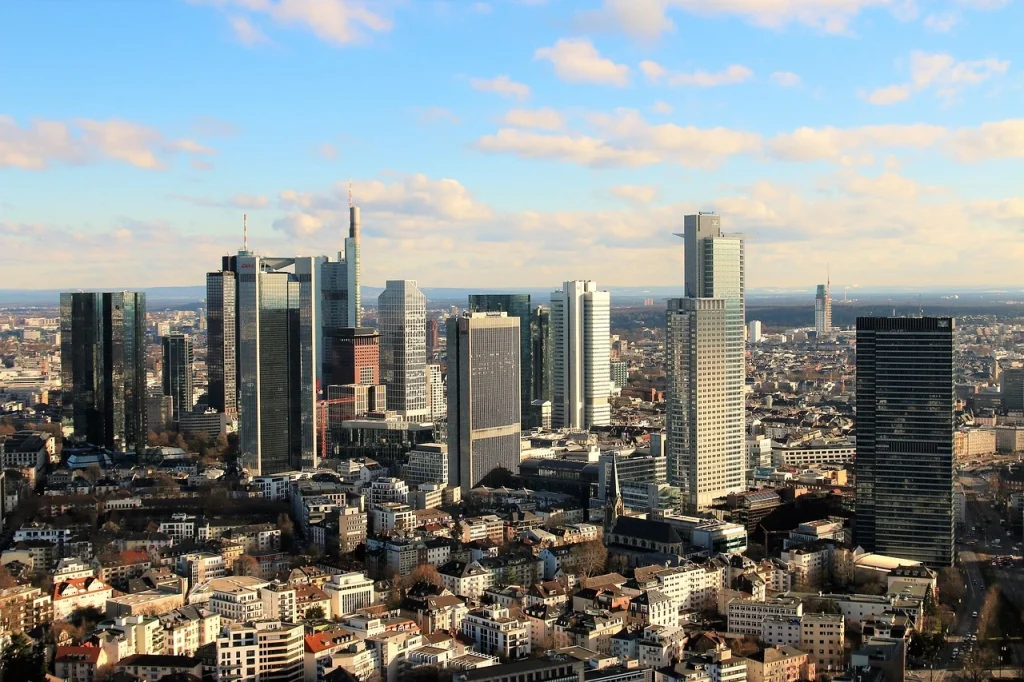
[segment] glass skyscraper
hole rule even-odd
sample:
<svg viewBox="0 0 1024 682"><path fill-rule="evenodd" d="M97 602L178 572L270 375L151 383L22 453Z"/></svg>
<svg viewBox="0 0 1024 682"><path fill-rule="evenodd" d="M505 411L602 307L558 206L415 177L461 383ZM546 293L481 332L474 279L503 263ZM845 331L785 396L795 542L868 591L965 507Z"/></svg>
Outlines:
<svg viewBox="0 0 1024 682"><path fill-rule="evenodd" d="M519 470L521 433L520 366L521 319L502 312L476 312L448 319L447 326L448 387L448 457L449 485L461 487L465 495L495 469L502 468L514 473Z"/></svg>
<svg viewBox="0 0 1024 682"><path fill-rule="evenodd" d="M565 282L562 290L551 293L552 393L552 420L555 427L589 429L592 425L609 425L611 409L609 403L610 387L609 371L610 355L610 294L606 291L599 291L595 282L578 280Z"/></svg>
<svg viewBox="0 0 1024 682"><path fill-rule="evenodd" d="M469 312L505 312L509 318L518 318L520 322L520 357L521 379L520 385L521 409L525 428L540 426L540 424L527 423L527 417L531 412L530 408L533 398L533 372L531 332L531 300L529 294L483 294L469 296Z"/></svg>
<svg viewBox="0 0 1024 682"><path fill-rule="evenodd" d="M857 413L855 542L869 552L916 560L935 567L952 565L954 548L953 486L954 480L954 426L953 341L954 321L950 318L885 318L863 317L857 319L856 354L856 405Z"/></svg>
<svg viewBox="0 0 1024 682"><path fill-rule="evenodd" d="M194 358L192 341L189 336L182 334L173 334L162 338L162 383L163 395L172 397L173 409L173 421L179 422L182 414L191 412L193 407L193 364Z"/></svg>
<svg viewBox="0 0 1024 682"><path fill-rule="evenodd" d="M209 407L232 416L237 415L237 386L236 337L237 331L236 274L233 270L235 257L226 256L223 260L221 271L208 273L206 283L208 402Z"/></svg>
<svg viewBox="0 0 1024 682"><path fill-rule="evenodd" d="M666 414L667 450L669 483L686 490L689 509L694 511L706 508L716 499L745 488L745 318L744 242L741 236L722 233L720 216L702 213L684 218L684 265L685 297L668 300L666 324L666 371L667 375Z"/></svg>
<svg viewBox="0 0 1024 682"><path fill-rule="evenodd" d="M106 293L61 293L61 335L62 423L73 430L73 440L121 451L133 451L139 455L144 454L148 435L145 354L145 335L146 315L145 294L130 292Z"/></svg>
<svg viewBox="0 0 1024 682"><path fill-rule="evenodd" d="M350 217L349 236L344 239L344 251L338 253L338 261L322 260L320 267L321 296L317 302L322 322L321 348L322 364L318 378L322 386L358 383L343 380L341 366L345 361L343 356L351 339L351 330L360 327L362 315L360 284L360 208L350 205L349 213Z"/></svg>
<svg viewBox="0 0 1024 682"><path fill-rule="evenodd" d="M378 296L378 319L380 335L380 370L381 380L386 386L387 410L394 410L409 420L428 418L426 351L426 298L414 280L387 280L385 290Z"/></svg>

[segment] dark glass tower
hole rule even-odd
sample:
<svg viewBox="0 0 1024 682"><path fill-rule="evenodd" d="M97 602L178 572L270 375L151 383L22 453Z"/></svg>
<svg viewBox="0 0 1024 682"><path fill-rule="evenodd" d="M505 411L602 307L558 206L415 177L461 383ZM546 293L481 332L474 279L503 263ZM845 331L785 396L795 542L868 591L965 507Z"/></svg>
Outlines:
<svg viewBox="0 0 1024 682"><path fill-rule="evenodd" d="M861 318L857 319L856 372L857 444L856 464L857 506L855 542L868 551L920 561L930 566L952 565L954 529L953 506L954 456L953 320L949 318Z"/></svg>
<svg viewBox="0 0 1024 682"><path fill-rule="evenodd" d="M520 364L521 378L520 387L522 424L523 428L530 428L541 424L526 423L532 412L530 408L533 398L533 372L531 330L531 300L529 294L482 294L484 295L469 295L469 312L505 312L508 317L518 318L520 322Z"/></svg>
<svg viewBox="0 0 1024 682"><path fill-rule="evenodd" d="M531 348L531 366L532 393L531 400L537 400L552 401L551 361L552 345L550 341L550 309L538 305L532 313L530 324Z"/></svg>
<svg viewBox="0 0 1024 682"><path fill-rule="evenodd" d="M145 346L146 307L145 294L129 292L107 293L61 293L61 337L62 419L64 426L72 428L74 440L119 450L144 454L147 436Z"/></svg>
<svg viewBox="0 0 1024 682"><path fill-rule="evenodd" d="M206 282L207 294L207 335L208 403L211 408L230 415L236 415L238 405L236 347L237 322L235 257L223 257L223 271L208 273Z"/></svg>
<svg viewBox="0 0 1024 682"><path fill-rule="evenodd" d="M162 337L162 391L163 395L172 397L173 409L173 421L179 422L182 414L191 412L193 405L193 362L194 358L192 340L186 335L180 333Z"/></svg>

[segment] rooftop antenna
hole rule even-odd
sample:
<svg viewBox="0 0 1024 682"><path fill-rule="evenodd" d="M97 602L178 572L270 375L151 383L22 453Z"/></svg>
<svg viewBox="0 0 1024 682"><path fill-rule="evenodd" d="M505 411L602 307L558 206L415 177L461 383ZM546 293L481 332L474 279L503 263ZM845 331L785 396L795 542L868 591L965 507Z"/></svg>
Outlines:
<svg viewBox="0 0 1024 682"><path fill-rule="evenodd" d="M248 252L247 220L247 214L243 214L243 250Z"/></svg>
<svg viewBox="0 0 1024 682"><path fill-rule="evenodd" d="M919 317L923 318L923 310L922 299L921 294L919 294Z"/></svg>
<svg viewBox="0 0 1024 682"><path fill-rule="evenodd" d="M352 181L350 177L348 184L348 192L349 206L351 209L354 205L353 200Z"/></svg>

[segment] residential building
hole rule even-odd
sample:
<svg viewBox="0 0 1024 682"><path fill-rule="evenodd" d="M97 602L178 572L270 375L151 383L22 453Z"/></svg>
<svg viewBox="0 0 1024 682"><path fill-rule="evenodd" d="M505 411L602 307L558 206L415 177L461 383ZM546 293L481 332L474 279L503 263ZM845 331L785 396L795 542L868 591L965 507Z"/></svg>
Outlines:
<svg viewBox="0 0 1024 682"><path fill-rule="evenodd" d="M125 673L145 682L156 682L169 675L192 675L198 678L202 677L203 667L200 659L188 656L160 654L144 654L138 653L122 659L115 664L115 673Z"/></svg>
<svg viewBox="0 0 1024 682"><path fill-rule="evenodd" d="M246 623L233 623L225 625L216 642L217 663L216 670L216 679L222 682L302 682L304 678L304 628L302 624L290 624L277 621L260 620Z"/></svg>
<svg viewBox="0 0 1024 682"><path fill-rule="evenodd" d="M181 415L191 412L194 404L193 369L194 357L192 339L186 334L174 334L162 337L162 387L163 395L172 397L173 413L174 421L180 421Z"/></svg>
<svg viewBox="0 0 1024 682"><path fill-rule="evenodd" d="M118 451L133 451L139 456L145 453L148 432L146 370L146 294L132 292L92 293L61 293L61 418L65 429L71 429L73 440Z"/></svg>
<svg viewBox="0 0 1024 682"><path fill-rule="evenodd" d="M953 386L954 322L951 318L917 317L896 318L864 317L857 319L856 375L857 450L856 461L856 510L855 543L869 552L919 561L934 567L947 566L953 562L954 396Z"/></svg>
<svg viewBox="0 0 1024 682"><path fill-rule="evenodd" d="M323 586L324 591L331 599L330 617L338 618L355 613L357 610L371 605L375 602L374 582L361 573L351 572L352 573L334 574Z"/></svg>
<svg viewBox="0 0 1024 682"><path fill-rule="evenodd" d="M762 635L762 622L770 617L779 616L790 618L799 618L803 613L803 605L799 598L784 596L777 596L765 600L745 599L736 598L729 601L727 608L727 621L728 632L736 634Z"/></svg>
<svg viewBox="0 0 1024 682"><path fill-rule="evenodd" d="M500 468L515 473L520 461L521 414L520 387L520 319L501 313L468 313L462 317L449 319L447 323L447 355L449 363L448 418L448 483L466 494L491 472Z"/></svg>
<svg viewBox="0 0 1024 682"><path fill-rule="evenodd" d="M562 290L551 293L550 325L552 392L552 422L555 427L586 430L593 426L610 424L610 416L608 367L610 363L610 294L606 291L598 291L595 281L565 281Z"/></svg>
<svg viewBox="0 0 1024 682"><path fill-rule="evenodd" d="M403 476L405 481L411 486L426 483L440 483L447 484L449 480L448 453L448 445L439 443L425 443L416 446L409 452L407 465Z"/></svg>
<svg viewBox="0 0 1024 682"><path fill-rule="evenodd" d="M475 642L477 650L481 653L496 655L508 661L527 657L531 652L530 635L530 627L528 622L519 620L510 616L508 608L494 605L471 609L462 620L461 633Z"/></svg>
<svg viewBox="0 0 1024 682"><path fill-rule="evenodd" d="M526 679L535 682L584 682L585 666L584 662L564 654L549 653L548 657L518 661L499 665L491 666L476 670L468 670L455 673L453 682L521 682Z"/></svg>
<svg viewBox="0 0 1024 682"><path fill-rule="evenodd" d="M94 608L104 612L106 603L113 593L113 588L94 577L80 577L61 582L54 585L52 594L53 616L54 622L67 620L71 613L78 609L87 608Z"/></svg>
<svg viewBox="0 0 1024 682"><path fill-rule="evenodd" d="M710 506L714 500L745 489L745 401L744 242L743 237L722 233L720 216L703 213L685 216L683 237L685 241L685 297L668 300L666 348L666 370L668 381L666 400L667 453L670 483L686 490L688 509L701 510Z"/></svg>
<svg viewBox="0 0 1024 682"><path fill-rule="evenodd" d="M797 682L801 680L812 680L816 678L816 665L809 660L808 654L792 647L784 646L767 647L747 657L747 682Z"/></svg>
<svg viewBox="0 0 1024 682"><path fill-rule="evenodd" d="M414 280L389 280L378 298L378 322L381 336L380 343L380 364L381 380L387 387L387 407L407 419L428 418L428 409L426 387L426 350L425 346L426 320L426 299Z"/></svg>

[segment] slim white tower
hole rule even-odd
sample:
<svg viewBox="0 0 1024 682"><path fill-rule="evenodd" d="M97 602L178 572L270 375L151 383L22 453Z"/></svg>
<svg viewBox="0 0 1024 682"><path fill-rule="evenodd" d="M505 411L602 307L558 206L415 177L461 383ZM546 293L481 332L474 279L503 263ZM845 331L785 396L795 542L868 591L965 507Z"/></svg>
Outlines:
<svg viewBox="0 0 1024 682"><path fill-rule="evenodd" d="M683 237L685 241L685 297L668 300L666 349L667 395L667 452L670 483L685 489L690 510L707 508L716 498L744 489L745 447L744 429L745 417L744 242L742 236L722 234L719 215L702 214L685 216Z"/></svg>
<svg viewBox="0 0 1024 682"><path fill-rule="evenodd" d="M562 290L552 292L550 322L552 346L552 420L555 427L587 429L595 425L606 425L610 423L610 382L608 369L610 362L610 294L606 291L599 291L595 282L578 280L565 282Z"/></svg>
<svg viewBox="0 0 1024 682"><path fill-rule="evenodd" d="M388 410L394 410L407 419L425 419L429 417L426 374L426 298L414 280L388 280L384 291L378 296L378 311L380 339L380 369L381 381L386 385Z"/></svg>

